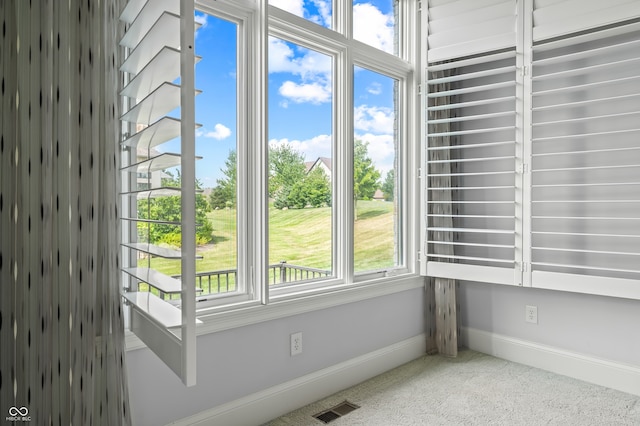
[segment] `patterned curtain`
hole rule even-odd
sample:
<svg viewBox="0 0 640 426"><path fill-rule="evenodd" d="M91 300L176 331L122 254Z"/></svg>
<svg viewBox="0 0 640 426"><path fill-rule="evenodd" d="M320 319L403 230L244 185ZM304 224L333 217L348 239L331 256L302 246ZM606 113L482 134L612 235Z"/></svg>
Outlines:
<svg viewBox="0 0 640 426"><path fill-rule="evenodd" d="M456 280L437 277L428 277L427 296L428 318L427 317L428 336L427 351L453 357L457 356L459 328L458 323L458 308L456 294L458 284ZM430 200L443 202L445 203L429 204L428 214L438 215L429 217L430 227L453 229L453 220L451 216L454 212L451 190L429 191ZM445 162L436 162L429 165L429 187L446 188L452 188L454 183L452 177L446 175L454 172L451 163ZM429 161L439 161L451 159L450 150L446 149L428 150ZM452 145L451 136L437 136L429 139L429 147L444 147ZM449 231L431 231L430 240L449 242L453 242L453 233ZM454 255L454 245L443 244L433 244L431 249L434 254ZM429 111L429 120L437 120L450 118L451 109ZM429 134L444 133L450 130L450 123L429 124ZM433 98L431 106L450 104L450 100L445 96ZM449 83L443 83L433 88L435 92L441 92L449 90ZM434 78L446 77L444 72L431 73Z"/></svg>
<svg viewBox="0 0 640 426"><path fill-rule="evenodd" d="M29 417L34 424L113 425L131 424L124 357L123 315L118 285L119 243L118 209L119 165L118 139L119 135L117 91L120 86L117 68L120 0L1 0L0 5L0 74L2 94L0 112L0 417Z"/></svg>

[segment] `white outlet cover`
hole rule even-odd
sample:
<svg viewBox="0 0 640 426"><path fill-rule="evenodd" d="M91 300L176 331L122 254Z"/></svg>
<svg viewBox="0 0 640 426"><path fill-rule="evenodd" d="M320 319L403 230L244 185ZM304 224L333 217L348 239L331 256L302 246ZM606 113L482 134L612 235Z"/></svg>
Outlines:
<svg viewBox="0 0 640 426"><path fill-rule="evenodd" d="M537 306L526 305L525 310L525 321L530 323L537 324L538 322L538 317Z"/></svg>
<svg viewBox="0 0 640 426"><path fill-rule="evenodd" d="M298 332L290 335L290 352L291 356L293 356L298 355L302 353L302 332Z"/></svg>

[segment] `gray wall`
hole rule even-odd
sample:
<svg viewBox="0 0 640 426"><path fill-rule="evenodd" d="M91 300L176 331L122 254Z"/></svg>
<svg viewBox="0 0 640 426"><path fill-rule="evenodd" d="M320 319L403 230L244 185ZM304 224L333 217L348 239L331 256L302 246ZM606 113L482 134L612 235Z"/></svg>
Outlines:
<svg viewBox="0 0 640 426"><path fill-rule="evenodd" d="M462 326L476 329L563 349L617 362L640 366L640 301L582 294L480 283L462 282L459 293ZM538 309L538 325L525 322L525 305L535 305Z"/></svg>
<svg viewBox="0 0 640 426"><path fill-rule="evenodd" d="M197 386L185 388L180 381L148 348L127 352L127 367L134 425L158 425L186 417L339 363L424 333L424 289L417 289L326 309L198 337L198 371ZM289 353L289 334L303 331L303 353L293 358Z"/></svg>

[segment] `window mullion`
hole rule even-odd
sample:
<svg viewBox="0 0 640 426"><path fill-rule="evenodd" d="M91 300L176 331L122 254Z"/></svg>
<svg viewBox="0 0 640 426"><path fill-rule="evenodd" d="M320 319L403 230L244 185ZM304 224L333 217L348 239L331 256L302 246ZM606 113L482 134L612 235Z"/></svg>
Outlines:
<svg viewBox="0 0 640 426"><path fill-rule="evenodd" d="M353 218L354 213L353 190L353 169L352 165L354 128L353 123L353 58L350 50L346 49L336 55L334 71L334 90L335 94L334 121L334 132L336 136L334 141L336 179L332 182L333 190L336 195L333 210L333 215L335 222L333 229L335 245L333 254L336 274L338 278L342 278L347 283L353 282L353 261L354 257L353 242Z"/></svg>
<svg viewBox="0 0 640 426"><path fill-rule="evenodd" d="M237 274L236 279L237 291L248 295L251 300L256 300L256 293L260 295L260 290L255 287L255 278L251 270L254 260L252 256L251 245L253 241L250 236L253 231L248 225L259 219L251 216L255 213L249 206L250 200L247 194L251 192L244 189L250 185L251 179L249 172L253 168L249 166L252 155L248 141L252 137L250 124L252 115L251 107L254 93L251 89L253 83L252 79L253 74L250 59L252 50L251 46L253 42L252 23L243 20L239 27L237 61L237 142L236 146L237 154L237 174L236 178L237 214L236 218L237 224L236 234L237 238Z"/></svg>
<svg viewBox="0 0 640 426"><path fill-rule="evenodd" d="M268 90L268 31L267 0L259 0L259 10L252 16L253 30L250 39L253 45L247 52L255 52L255 56L245 56L250 88L247 92L248 138L247 144L250 150L250 170L254 173L250 180L253 186L249 188L246 195L250 201L247 205L248 209L247 225L252 227L251 234L247 240L248 251L251 255L251 265L248 272L248 277L258 300L263 304L269 304L268 255L269 251L268 242L268 138L267 126L268 108L267 94Z"/></svg>
<svg viewBox="0 0 640 426"><path fill-rule="evenodd" d="M352 39L353 29L352 21L353 9L353 0L334 0L334 8L335 12L333 15L334 23L334 27L337 32L343 35L348 39Z"/></svg>

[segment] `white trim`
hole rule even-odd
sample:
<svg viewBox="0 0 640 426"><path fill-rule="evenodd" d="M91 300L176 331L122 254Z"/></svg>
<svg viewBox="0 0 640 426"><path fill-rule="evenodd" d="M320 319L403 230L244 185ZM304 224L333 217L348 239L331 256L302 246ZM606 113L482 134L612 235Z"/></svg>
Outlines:
<svg viewBox="0 0 640 426"><path fill-rule="evenodd" d="M250 302L236 306L235 309L229 309L206 315L197 316L204 323L196 327L196 335L202 335L277 319L356 302L424 287L424 277L413 275L400 277L384 278L369 281L362 285L349 285L332 291L325 289L323 294L299 295L295 298L282 300L272 299L268 305L263 305L258 302ZM128 330L125 333L125 345L127 351L145 348L147 346L136 336Z"/></svg>
<svg viewBox="0 0 640 426"><path fill-rule="evenodd" d="M262 424L291 411L340 391L420 357L425 354L426 336L422 334L375 351L270 388L174 422L169 425L225 425L230 426L256 424Z"/></svg>
<svg viewBox="0 0 640 426"><path fill-rule="evenodd" d="M507 360L520 363L577 379L602 386L640 396L640 365L636 366L598 358L593 356L565 350L560 348L548 346L471 328L462 327L460 335L462 344L474 350Z"/></svg>

